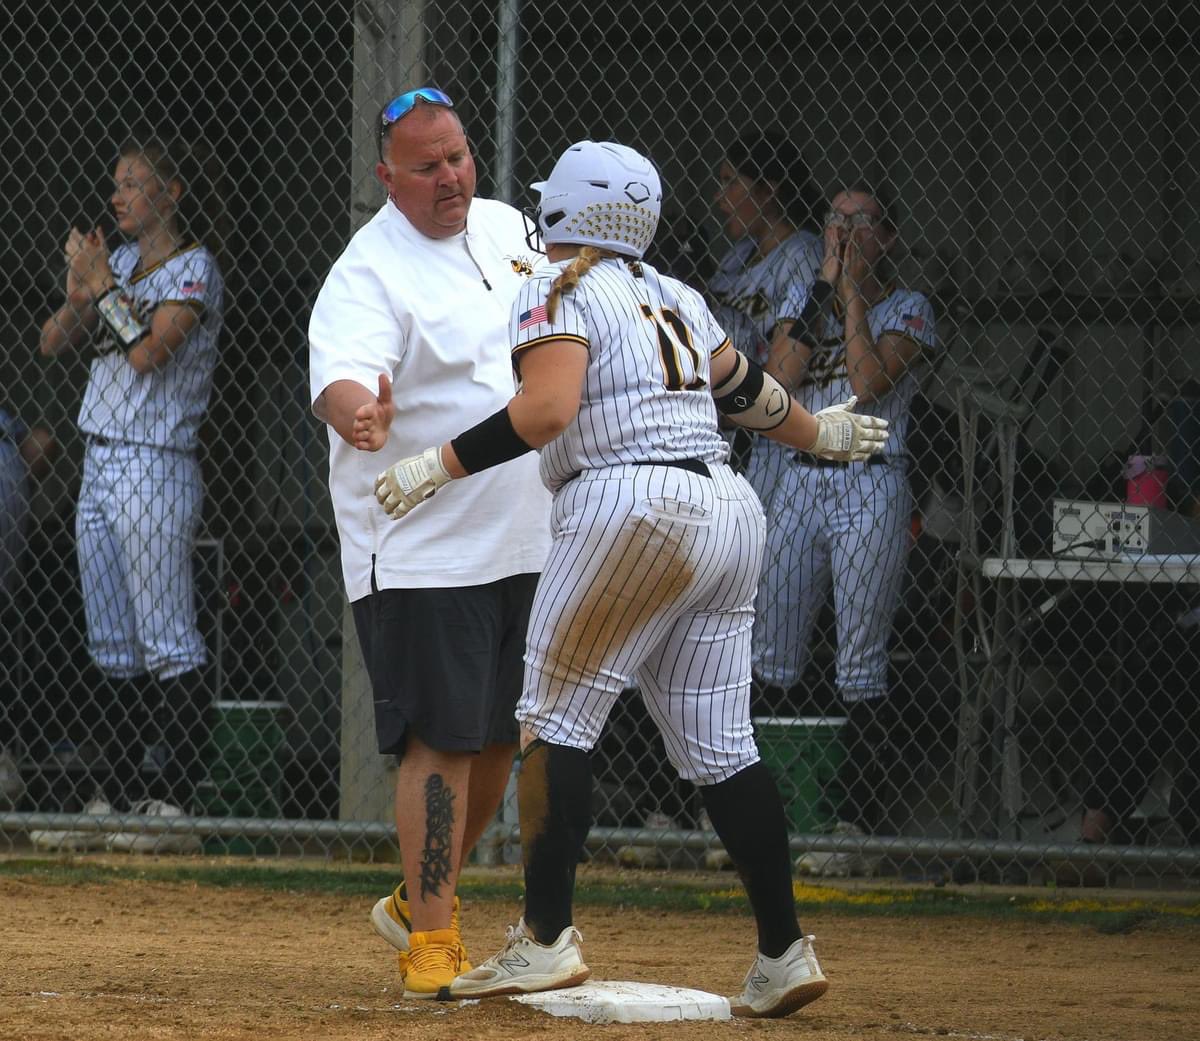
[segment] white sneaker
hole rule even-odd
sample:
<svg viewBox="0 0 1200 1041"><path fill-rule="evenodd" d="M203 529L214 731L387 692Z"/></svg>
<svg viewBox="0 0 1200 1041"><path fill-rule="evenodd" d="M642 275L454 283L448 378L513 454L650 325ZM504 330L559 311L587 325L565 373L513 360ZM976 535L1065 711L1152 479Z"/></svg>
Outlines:
<svg viewBox="0 0 1200 1041"><path fill-rule="evenodd" d="M635 843L618 848L616 858L622 866L633 868L652 869L665 869L670 867L670 861L666 850L659 845ZM662 812L656 811L647 815L643 825L643 830L650 833L678 830L679 826L672 818Z"/></svg>
<svg viewBox="0 0 1200 1041"><path fill-rule="evenodd" d="M745 978L743 993L737 998L729 999L733 1016L770 1018L786 1016L824 995L828 988L828 982L821 970L813 949L814 936L808 935L794 942L783 955L773 960L759 953L756 962Z"/></svg>
<svg viewBox="0 0 1200 1041"><path fill-rule="evenodd" d="M103 849L107 846L108 837L103 831L40 830L30 831L30 841L36 848L54 851L81 851ZM106 815L112 813L111 805L101 796L96 796L87 803L83 810L84 815Z"/></svg>
<svg viewBox="0 0 1200 1041"><path fill-rule="evenodd" d="M195 835L175 833L122 832L113 835L109 843L110 849L128 852L169 853L196 853L202 849L201 840ZM162 817L180 817L185 815L182 809L163 800L149 799L134 804L130 809L131 814Z"/></svg>
<svg viewBox="0 0 1200 1041"><path fill-rule="evenodd" d="M451 998L479 998L559 989L578 985L590 977L590 970L582 960L580 945L582 936L572 925L564 929L553 944L544 946L536 942L521 918L516 927L508 927L505 945L502 950L473 969L458 976L448 987Z"/></svg>
<svg viewBox="0 0 1200 1041"><path fill-rule="evenodd" d="M877 872L879 857L852 851L824 852L811 851L801 855L796 862L796 869L800 874L825 877L871 876ZM855 823L840 820L831 832L831 836L865 837L867 833Z"/></svg>

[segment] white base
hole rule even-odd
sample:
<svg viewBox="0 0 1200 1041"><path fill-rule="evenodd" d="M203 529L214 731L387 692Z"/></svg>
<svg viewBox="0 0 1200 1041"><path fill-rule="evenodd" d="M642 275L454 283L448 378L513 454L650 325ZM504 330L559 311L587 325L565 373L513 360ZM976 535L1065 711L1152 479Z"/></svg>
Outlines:
<svg viewBox="0 0 1200 1041"><path fill-rule="evenodd" d="M727 998L698 990L635 982L605 981L588 981L578 986L565 989L513 996L512 1000L534 1007L555 1016L577 1018L589 1023L611 1023L656 1022L690 1020L729 1020L732 1016Z"/></svg>

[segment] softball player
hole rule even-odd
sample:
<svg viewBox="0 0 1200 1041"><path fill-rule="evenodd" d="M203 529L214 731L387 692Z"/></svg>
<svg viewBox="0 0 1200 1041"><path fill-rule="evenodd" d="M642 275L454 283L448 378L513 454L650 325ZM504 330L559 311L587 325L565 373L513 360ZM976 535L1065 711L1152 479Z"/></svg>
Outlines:
<svg viewBox="0 0 1200 1041"><path fill-rule="evenodd" d="M718 168L719 188L714 200L725 221L725 233L735 242L707 283L710 306L735 347L761 365L765 365L777 322L795 285L810 285L820 264L822 251L820 238L807 228L821 199L816 189L805 179L803 158L788 136L768 133L735 138ZM786 449L778 443L740 430L732 440L739 454L750 453L745 461L745 476L765 504L785 466Z"/></svg>
<svg viewBox="0 0 1200 1041"><path fill-rule="evenodd" d="M819 279L796 288L783 313L802 316L774 339L770 369L808 410L818 410L855 394L861 410L889 421L889 438L883 451L863 464L847 465L796 452L768 505L770 523L754 633L754 670L763 681L786 690L800 681L807 663L813 625L832 584L837 631L837 687L851 719L843 733L847 763L839 780L845 792L836 833L860 835L873 829L879 820L878 789L886 780L887 728L878 718L887 692L888 644L905 577L913 502L909 486L907 446L910 405L918 387L916 367L936 346L934 314L924 295L888 285L886 264L897 235L880 200L867 189L852 189L835 195L825 228L825 253ZM849 854L809 854L801 858L799 868L819 873L847 873L864 869L864 862Z"/></svg>
<svg viewBox="0 0 1200 1041"><path fill-rule="evenodd" d="M396 464L379 476L376 496L392 516L401 517L444 484L540 447L542 481L554 492L551 553L537 587L527 640L525 685L517 711L524 751L519 796L526 888L525 913L500 953L452 982L448 997L479 997L571 986L589 976L572 921L573 870L590 824L591 750L618 694L637 681L678 773L699 785L713 825L745 879L758 924L759 955L734 1006L738 1015L783 1016L824 994L827 983L794 914L785 812L771 776L758 757L749 721L749 635L764 532L762 508L749 485L726 465L728 450L717 429L717 409L741 424L822 456L864 459L886 439L885 421L852 415L844 404L815 416L796 407L775 380L735 349L695 291L639 262L655 231L662 201L659 177L650 161L622 145L584 141L567 149L544 184L536 220L551 263L529 280L514 303L511 331L522 388L506 407L448 443Z"/></svg>
<svg viewBox="0 0 1200 1041"><path fill-rule="evenodd" d="M223 283L214 255L191 239L178 210L185 188L174 153L159 139L140 139L123 144L115 169L112 202L119 230L130 239L110 253L99 230L71 230L67 243L67 301L42 329L41 353L49 357L91 341L95 351L78 419L86 444L76 530L90 656L117 689L118 722L110 753L119 782L132 801L146 745L157 738L169 758L164 767L164 795L175 807L189 808L201 768L205 698L199 670L206 664L206 647L197 626L191 555L204 495L195 452L214 376L223 316ZM113 839L117 847L138 848L136 835ZM157 802L136 807L148 813L173 812ZM150 686L133 682L149 674ZM152 727L148 710L159 716Z"/></svg>

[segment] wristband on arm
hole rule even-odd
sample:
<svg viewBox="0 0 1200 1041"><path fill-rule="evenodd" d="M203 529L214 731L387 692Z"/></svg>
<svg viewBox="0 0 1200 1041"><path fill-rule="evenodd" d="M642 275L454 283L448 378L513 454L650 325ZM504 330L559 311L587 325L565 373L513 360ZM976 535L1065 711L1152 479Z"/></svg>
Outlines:
<svg viewBox="0 0 1200 1041"><path fill-rule="evenodd" d="M96 300L96 308L101 320L121 350L126 352L149 333L149 326L140 320L135 313L132 300L124 292L117 288L113 288Z"/></svg>
<svg viewBox="0 0 1200 1041"><path fill-rule="evenodd" d="M819 334L819 329L817 324L834 295L835 289L832 284L819 278L814 283L798 320L792 323L789 335L791 339L814 344Z"/></svg>
<svg viewBox="0 0 1200 1041"><path fill-rule="evenodd" d="M463 468L470 474L496 466L534 450L518 435L513 426L506 406L452 440L451 444Z"/></svg>

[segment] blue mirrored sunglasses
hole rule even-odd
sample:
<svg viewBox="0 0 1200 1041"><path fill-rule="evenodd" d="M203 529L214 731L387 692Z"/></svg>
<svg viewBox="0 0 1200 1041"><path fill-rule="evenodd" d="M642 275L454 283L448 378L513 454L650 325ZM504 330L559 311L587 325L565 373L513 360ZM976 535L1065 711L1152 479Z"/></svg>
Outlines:
<svg viewBox="0 0 1200 1041"><path fill-rule="evenodd" d="M453 103L450 97L439 89L428 87L424 87L403 93L390 102L383 110L380 131L381 133L411 111L418 99L428 103L453 108Z"/></svg>

